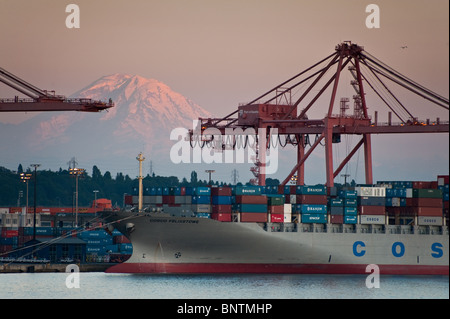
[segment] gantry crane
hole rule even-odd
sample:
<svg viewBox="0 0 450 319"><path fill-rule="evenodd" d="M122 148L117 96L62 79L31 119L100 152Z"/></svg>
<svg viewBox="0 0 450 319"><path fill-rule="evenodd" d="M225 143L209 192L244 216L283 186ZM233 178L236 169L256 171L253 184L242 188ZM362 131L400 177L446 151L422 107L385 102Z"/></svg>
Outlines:
<svg viewBox="0 0 450 319"><path fill-rule="evenodd" d="M449 122L438 119L421 121L404 106L385 82L388 80L418 95L427 101L449 111L449 100L416 83L388 66L370 54L362 47L347 41L336 46L335 52L303 71L229 114L222 118L199 118L199 127L188 132L192 147L198 143L202 146L218 145L218 143L208 143L215 137L206 135L208 127L216 129L225 137L218 147L224 149L236 147L237 136L224 136L232 128L253 128L256 134L263 128L268 137L257 141L255 167L251 168L259 185L265 185L265 164L266 149L271 147L271 136L276 128L279 145L291 144L297 147L297 162L288 175L281 184L286 185L296 173L298 185L304 185L304 164L316 147L324 141L325 157L326 183L328 187L334 186L334 179L345 166L362 145L364 147L365 169L365 179L367 184L373 184L372 163L371 134L414 133L426 133L449 132ZM349 99L345 98L340 100L340 114L334 114L334 107L341 73L347 66L352 78L351 84L355 90L353 115L347 114ZM361 139L347 155L335 171L333 165L333 153L332 144L340 142L341 135L352 134L360 135ZM366 83L373 91L390 110L387 123L379 123L376 112L374 120L369 116L366 95L367 88ZM326 117L320 119L309 119L308 113L331 84L332 86ZM292 101L292 90L300 91L300 96L296 101ZM326 80L326 74L337 64L336 71ZM327 82L320 88L314 88L322 79ZM241 138L241 146L247 143L249 136ZM392 112L401 122L392 123ZM311 144L309 135L316 135L315 141ZM311 147L306 151L308 143Z"/></svg>
<svg viewBox="0 0 450 319"><path fill-rule="evenodd" d="M115 106L111 99L107 102L98 101L85 98L67 98L61 95L56 95L54 91L42 90L0 67L0 81L17 91L29 97L27 98L20 98L17 96L8 99L0 98L0 112L19 112L42 111L71 111L98 112Z"/></svg>

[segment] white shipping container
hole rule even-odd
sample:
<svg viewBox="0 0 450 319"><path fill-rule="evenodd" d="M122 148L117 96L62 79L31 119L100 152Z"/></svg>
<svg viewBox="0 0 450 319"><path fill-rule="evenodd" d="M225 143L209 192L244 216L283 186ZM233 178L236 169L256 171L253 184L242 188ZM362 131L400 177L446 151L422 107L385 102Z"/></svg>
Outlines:
<svg viewBox="0 0 450 319"><path fill-rule="evenodd" d="M439 226L443 225L443 217L433 216L418 216L418 225L426 225L435 226Z"/></svg>
<svg viewBox="0 0 450 319"><path fill-rule="evenodd" d="M292 204L296 204L296 197L297 199L296 195L290 195L290 203Z"/></svg>
<svg viewBox="0 0 450 319"><path fill-rule="evenodd" d="M291 214L292 212L292 205L290 204L284 204L284 214Z"/></svg>
<svg viewBox="0 0 450 319"><path fill-rule="evenodd" d="M385 197L386 195L386 188L384 187L373 187L357 186L359 187L355 187L355 191L356 191L358 196L377 197Z"/></svg>
<svg viewBox="0 0 450 319"><path fill-rule="evenodd" d="M413 189L411 188L407 188L406 191L406 198L413 198Z"/></svg>
<svg viewBox="0 0 450 319"><path fill-rule="evenodd" d="M287 214L285 212L284 217L284 221L285 223L289 223L292 222L292 215L291 213Z"/></svg>
<svg viewBox="0 0 450 319"><path fill-rule="evenodd" d="M360 215L360 224L385 224L386 220L385 216L381 215Z"/></svg>

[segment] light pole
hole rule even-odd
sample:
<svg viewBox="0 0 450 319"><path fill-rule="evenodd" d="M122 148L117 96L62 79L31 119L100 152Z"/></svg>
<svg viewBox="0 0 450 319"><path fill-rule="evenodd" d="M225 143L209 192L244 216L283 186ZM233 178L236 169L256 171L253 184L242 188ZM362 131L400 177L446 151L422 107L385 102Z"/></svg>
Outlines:
<svg viewBox="0 0 450 319"><path fill-rule="evenodd" d="M28 198L29 192L28 183L31 178L32 174L30 173L21 173L20 176L21 180L25 183L26 183L26 214L28 214L28 204L29 206L28 200L29 196Z"/></svg>
<svg viewBox="0 0 450 319"><path fill-rule="evenodd" d="M70 168L69 171L70 174L75 176L76 180L75 203L76 207L75 208L75 227L78 227L78 177L84 173L85 169L79 168Z"/></svg>
<svg viewBox="0 0 450 319"><path fill-rule="evenodd" d="M212 185L211 174L215 172L215 170L205 170L206 173L209 173L209 185Z"/></svg>
<svg viewBox="0 0 450 319"><path fill-rule="evenodd" d="M37 179L37 168L41 165L39 164L31 164L32 167L34 167L34 209L33 228L33 241L37 240L36 239L36 221L37 199L37 195L36 197L37 191L36 181Z"/></svg>
<svg viewBox="0 0 450 319"><path fill-rule="evenodd" d="M97 213L97 193L100 191L98 190L93 190L94 194L94 213Z"/></svg>

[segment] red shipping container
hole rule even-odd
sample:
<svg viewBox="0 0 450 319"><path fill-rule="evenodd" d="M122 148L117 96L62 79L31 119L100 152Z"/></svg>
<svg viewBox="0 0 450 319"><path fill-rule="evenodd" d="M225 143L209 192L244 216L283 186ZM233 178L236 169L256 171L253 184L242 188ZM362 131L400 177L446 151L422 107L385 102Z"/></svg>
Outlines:
<svg viewBox="0 0 450 319"><path fill-rule="evenodd" d="M212 205L212 213L231 213L232 211L232 205Z"/></svg>
<svg viewBox="0 0 450 319"><path fill-rule="evenodd" d="M284 214L271 214L271 222L273 223L277 223L284 222Z"/></svg>
<svg viewBox="0 0 450 319"><path fill-rule="evenodd" d="M7 238L17 237L19 235L19 231L17 230L10 230L4 229L6 230L2 230L2 237Z"/></svg>
<svg viewBox="0 0 450 319"><path fill-rule="evenodd" d="M345 215L331 215L331 223L336 224L343 224L344 216Z"/></svg>
<svg viewBox="0 0 450 319"><path fill-rule="evenodd" d="M443 202L442 198L428 198L421 197L417 198L412 198L412 202L413 206L415 206L420 207L418 206L425 207L438 207L442 208L443 204Z"/></svg>
<svg viewBox="0 0 450 319"><path fill-rule="evenodd" d="M385 206L358 206L358 212L362 215L385 215Z"/></svg>
<svg viewBox="0 0 450 319"><path fill-rule="evenodd" d="M443 216L443 212L442 208L434 207L414 207L413 210L416 216L435 216L439 217Z"/></svg>
<svg viewBox="0 0 450 319"><path fill-rule="evenodd" d="M267 222L268 220L267 213L241 213L240 217L240 221L243 222Z"/></svg>
<svg viewBox="0 0 450 319"><path fill-rule="evenodd" d="M323 205L327 205L328 201L327 200L327 196L325 195L296 195L296 198L297 204L308 204Z"/></svg>
<svg viewBox="0 0 450 319"><path fill-rule="evenodd" d="M133 204L132 197L134 196L130 195L125 195L125 200L124 198L125 205L131 205Z"/></svg>
<svg viewBox="0 0 450 319"><path fill-rule="evenodd" d="M236 195L235 197L236 203L241 204L267 204L267 197L264 195Z"/></svg>
<svg viewBox="0 0 450 319"><path fill-rule="evenodd" d="M175 196L173 195L165 195L163 196L162 197L162 203L165 204L175 204Z"/></svg>
<svg viewBox="0 0 450 319"><path fill-rule="evenodd" d="M232 218L232 214L230 213L212 213L211 216L212 219L223 222L231 222Z"/></svg>
<svg viewBox="0 0 450 319"><path fill-rule="evenodd" d="M450 179L449 175L438 175L437 178L438 184L442 185L446 184L450 184Z"/></svg>
<svg viewBox="0 0 450 319"><path fill-rule="evenodd" d="M284 205L277 205L273 206L268 206L268 209L271 214L284 214Z"/></svg>
<svg viewBox="0 0 450 319"><path fill-rule="evenodd" d="M185 196L186 194L186 187L181 187L180 190L180 194L181 196Z"/></svg>
<svg viewBox="0 0 450 319"><path fill-rule="evenodd" d="M212 186L211 191L212 196L232 196L232 189L229 187L213 187Z"/></svg>
<svg viewBox="0 0 450 319"><path fill-rule="evenodd" d="M113 242L114 244L131 243L129 239L125 236L124 235L120 235L118 236L114 236L113 238Z"/></svg>

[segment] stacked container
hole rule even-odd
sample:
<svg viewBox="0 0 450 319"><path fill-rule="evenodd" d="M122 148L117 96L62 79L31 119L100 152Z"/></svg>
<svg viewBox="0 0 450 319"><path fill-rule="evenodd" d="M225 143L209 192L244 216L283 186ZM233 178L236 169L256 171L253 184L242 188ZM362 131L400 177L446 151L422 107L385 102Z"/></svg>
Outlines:
<svg viewBox="0 0 450 319"><path fill-rule="evenodd" d="M285 222L285 218L284 214L285 214L284 202L285 200L284 195L267 195L268 212L270 215L270 221L273 223L281 223Z"/></svg>
<svg viewBox="0 0 450 319"><path fill-rule="evenodd" d="M301 223L327 223L327 191L326 186L322 185L317 185L313 186L296 186L296 211L301 214Z"/></svg>
<svg viewBox="0 0 450 319"><path fill-rule="evenodd" d="M448 225L449 221L449 175L439 175L437 179L438 187L442 192L443 200L443 217L446 221L446 225Z"/></svg>
<svg viewBox="0 0 450 319"><path fill-rule="evenodd" d="M211 218L220 221L227 222L231 222L232 218L232 191L230 187L213 187L211 190L212 197Z"/></svg>
<svg viewBox="0 0 450 319"><path fill-rule="evenodd" d="M192 210L197 217L208 218L210 218L211 208L211 188L207 187L195 187L192 191L193 193L191 203L192 201Z"/></svg>
<svg viewBox="0 0 450 319"><path fill-rule="evenodd" d="M417 218L418 225L442 225L443 221L442 209L443 205L443 199L442 190L438 189L412 189L412 198L410 200L414 214Z"/></svg>
<svg viewBox="0 0 450 319"><path fill-rule="evenodd" d="M260 186L236 186L234 189L235 200L234 209L240 216L240 222L268 222L267 205L267 195L262 195Z"/></svg>
<svg viewBox="0 0 450 319"><path fill-rule="evenodd" d="M357 194L357 209L360 216L360 224L386 224L386 187L361 186L357 186L355 190Z"/></svg>

